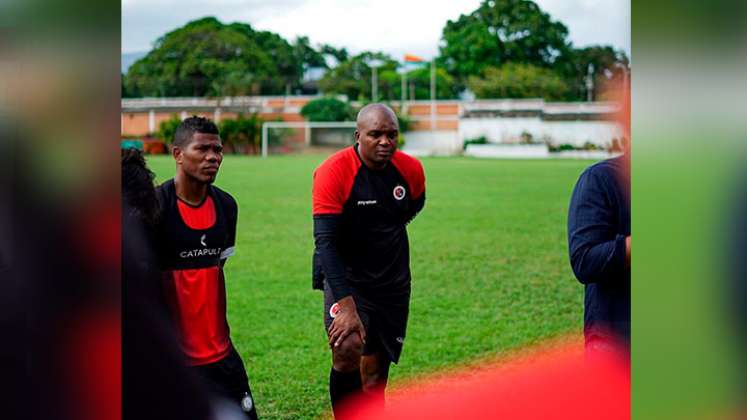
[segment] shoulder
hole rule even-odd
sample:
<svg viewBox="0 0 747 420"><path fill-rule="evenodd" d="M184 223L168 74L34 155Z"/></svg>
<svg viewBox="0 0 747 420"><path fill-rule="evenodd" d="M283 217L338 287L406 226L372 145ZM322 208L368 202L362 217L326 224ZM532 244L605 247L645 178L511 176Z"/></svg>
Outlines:
<svg viewBox="0 0 747 420"><path fill-rule="evenodd" d="M233 210L237 210L237 203L233 196L218 187L213 185L211 187L214 196L216 200L220 202L221 205Z"/></svg>
<svg viewBox="0 0 747 420"><path fill-rule="evenodd" d="M584 180L586 182L592 182L598 184L613 185L615 180L623 169L622 157L615 157L617 158L608 159L598 162L586 168L580 176L580 180Z"/></svg>
<svg viewBox="0 0 747 420"><path fill-rule="evenodd" d="M416 197L425 189L425 176L423 166L419 160L412 156L400 151L396 151L392 158L392 163L400 174L404 177L406 181Z"/></svg>
<svg viewBox="0 0 747 420"><path fill-rule="evenodd" d="M324 161L314 172L312 194L312 211L314 215L331 214L340 214L343 210L344 204L348 198L361 163L353 147L349 147L334 154Z"/></svg>
<svg viewBox="0 0 747 420"><path fill-rule="evenodd" d="M422 164L418 159L404 152L397 150L392 157L392 161L395 166L399 169L410 171L416 171L423 172Z"/></svg>
<svg viewBox="0 0 747 420"><path fill-rule="evenodd" d="M314 177L315 183L319 181L324 182L328 181L328 178L340 178L353 177L359 169L361 164L353 147L348 147L335 153L329 157L316 168L314 172Z"/></svg>
<svg viewBox="0 0 747 420"><path fill-rule="evenodd" d="M622 162L617 158L613 158L598 162L586 168L579 177L574 192L580 197L588 197L588 194L592 194L597 195L601 193L605 195L612 194L620 188L618 181L623 170Z"/></svg>
<svg viewBox="0 0 747 420"><path fill-rule="evenodd" d="M174 182L173 178L166 181L159 185L155 188L156 196L159 202L159 204L162 208L166 206L171 198L171 197L175 196L175 189Z"/></svg>
<svg viewBox="0 0 747 420"><path fill-rule="evenodd" d="M155 188L157 193L162 194L174 189L174 179L172 178L168 180L159 185Z"/></svg>

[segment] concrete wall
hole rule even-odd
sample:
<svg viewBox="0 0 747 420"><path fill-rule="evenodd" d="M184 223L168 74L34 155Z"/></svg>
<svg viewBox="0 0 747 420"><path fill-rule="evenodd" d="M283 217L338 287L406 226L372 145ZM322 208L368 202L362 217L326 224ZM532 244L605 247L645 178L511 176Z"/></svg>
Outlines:
<svg viewBox="0 0 747 420"><path fill-rule="evenodd" d="M470 101L442 100L435 104L435 128L431 124L431 101L407 101L405 106L412 123L409 131L405 133L406 143L405 150L418 155L446 155L461 154L464 140L484 136L492 143L519 143L523 133L529 133L535 141L580 146L587 142L602 146L608 146L613 138L622 138L622 129L617 123L610 121L617 109L617 105L613 103L547 103L540 99L498 99ZM200 98L147 98L122 100L122 135L142 136L157 131L161 121L175 114L183 118L193 114L201 115L217 120L236 117L237 112L256 113L266 121L305 121L299 112L303 105L317 97L313 96L297 96L291 97L276 96L272 97L241 97L212 99ZM394 102L392 106L399 109L399 102Z"/></svg>
<svg viewBox="0 0 747 420"><path fill-rule="evenodd" d="M549 158L550 154L547 145L518 145L496 144L477 145L473 144L467 146L464 155L466 156L488 158L515 158L526 159Z"/></svg>
<svg viewBox="0 0 747 420"><path fill-rule="evenodd" d="M459 137L461 141L477 137L484 136L492 143L517 143L524 132L531 134L535 141L543 141L548 140L555 144L570 144L580 146L587 141L601 146L609 145L613 138L619 138L623 135L621 128L617 123L608 121L546 121L536 117L515 117L511 118L497 117L490 118L468 118L460 120L459 129Z"/></svg>
<svg viewBox="0 0 747 420"><path fill-rule="evenodd" d="M405 152L414 156L450 156L462 153L463 142L459 139L457 131L451 130L440 130L438 131L411 131L404 133L405 145L402 150Z"/></svg>

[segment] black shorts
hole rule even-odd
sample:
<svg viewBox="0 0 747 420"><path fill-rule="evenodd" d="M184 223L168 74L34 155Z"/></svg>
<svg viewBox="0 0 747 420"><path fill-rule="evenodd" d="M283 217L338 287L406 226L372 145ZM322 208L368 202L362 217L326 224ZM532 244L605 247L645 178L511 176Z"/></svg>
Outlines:
<svg viewBox="0 0 747 420"><path fill-rule="evenodd" d="M363 349L363 356L378 353L386 354L391 362L398 363L406 335L406 330L409 311L409 293L395 299L367 299L354 291L353 296L359 316L366 330L367 339ZM334 317L331 310L336 303L330 289L325 282L324 287L324 320L325 330L329 329Z"/></svg>
<svg viewBox="0 0 747 420"><path fill-rule="evenodd" d="M232 347L231 352L224 358L216 362L204 365L193 366L192 369L202 381L210 392L218 397L227 399L238 404L249 419L258 419L253 397L250 390L248 378L242 359L236 350Z"/></svg>

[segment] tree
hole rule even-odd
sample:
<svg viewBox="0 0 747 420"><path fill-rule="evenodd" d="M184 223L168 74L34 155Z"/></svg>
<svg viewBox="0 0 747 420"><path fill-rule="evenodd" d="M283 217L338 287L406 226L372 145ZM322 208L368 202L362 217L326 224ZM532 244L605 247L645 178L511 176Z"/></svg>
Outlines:
<svg viewBox="0 0 747 420"><path fill-rule="evenodd" d="M124 98L129 98L133 96L125 84L125 78L124 74L121 74L121 79L120 77L121 85L121 97Z"/></svg>
<svg viewBox="0 0 747 420"><path fill-rule="evenodd" d="M430 66L425 65L413 70L409 71L407 75L408 90L413 85L415 97L411 98L409 90L407 93L410 99L430 99L430 91L431 71ZM454 78L443 67L436 67L436 95L437 99L453 99L458 97L458 86ZM401 88L401 83L396 89L399 95Z"/></svg>
<svg viewBox="0 0 747 420"><path fill-rule="evenodd" d="M587 94L586 79L589 64L593 65L594 89L593 99L604 99L607 90L617 84L621 84L629 69L629 60L625 53L610 46L591 46L573 50L571 57L571 72L567 75L566 79L572 91L573 96L579 99L585 99Z"/></svg>
<svg viewBox="0 0 747 420"><path fill-rule="evenodd" d="M241 23L223 24L212 16L186 23L183 27L170 32L159 38L150 52L130 67L123 81L125 92L135 96L214 96L246 94L283 94L289 86L298 86L304 70L304 60L313 59L308 42L293 46L277 34L266 31L255 31L249 24Z"/></svg>
<svg viewBox="0 0 747 420"><path fill-rule="evenodd" d="M256 42L259 48L267 55L269 62L274 65L274 73L268 77L263 79L261 93L264 94L284 94L287 88L296 86L300 83L300 79L303 74L303 64L297 55L293 47L285 40L277 34L267 31L254 32L249 25L243 24L233 24L245 26L247 31L247 35L253 38Z"/></svg>
<svg viewBox="0 0 747 420"><path fill-rule="evenodd" d="M309 102L300 110L301 114L309 121L348 121L354 119L354 115L353 110L349 104L333 97L323 97Z"/></svg>
<svg viewBox="0 0 747 420"><path fill-rule="evenodd" d="M293 46L297 61L301 63L304 71L308 70L309 68L320 67L327 68L327 66L323 53L314 49L310 44L309 37L304 36L297 37Z"/></svg>
<svg viewBox="0 0 747 420"><path fill-rule="evenodd" d="M543 68L557 68L566 65L570 48L567 27L560 22L554 21L533 2L525 0L484 0L476 10L467 15L462 15L455 21L448 21L442 33L442 45L440 49L440 62L457 81L463 83L468 77L481 74L488 66L499 67L507 63L521 63Z"/></svg>
<svg viewBox="0 0 747 420"><path fill-rule="evenodd" d="M383 53L377 52L364 52L340 63L333 69L327 72L319 82L319 87L321 91L327 94L343 94L352 100L369 100L371 97L371 79L372 71L369 63L373 60L379 60L384 63L376 69L380 75L388 71L396 71L398 63L389 56ZM391 94L379 87L379 97L386 98Z"/></svg>
<svg viewBox="0 0 747 420"><path fill-rule="evenodd" d="M568 86L558 74L550 70L527 64L510 63L500 67L490 67L486 68L482 77L473 76L469 78L468 85L478 98L543 98L547 100L564 100L568 98L569 92Z"/></svg>
<svg viewBox="0 0 747 420"><path fill-rule="evenodd" d="M338 49L328 44L322 44L319 50L322 55L326 56L330 56L334 58L338 63L345 61L349 58L349 54L347 50L343 48Z"/></svg>
<svg viewBox="0 0 747 420"><path fill-rule="evenodd" d="M168 33L156 41L154 48L144 57L132 64L126 76L125 84L129 91L140 96L194 96L217 95L214 82L232 73L253 73L259 78L267 78L272 72L272 65L267 57L260 49L257 43L246 35L245 31L236 26L224 25L214 18L205 18L188 23L183 27ZM258 91L260 86L253 86L251 90Z"/></svg>

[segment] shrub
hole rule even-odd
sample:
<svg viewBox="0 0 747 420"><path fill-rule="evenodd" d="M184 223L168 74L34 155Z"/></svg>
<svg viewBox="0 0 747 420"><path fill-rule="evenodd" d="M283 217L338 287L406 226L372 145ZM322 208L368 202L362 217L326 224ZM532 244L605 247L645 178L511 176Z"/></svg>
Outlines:
<svg viewBox="0 0 747 420"><path fill-rule="evenodd" d="M261 127L262 121L256 114L252 114L247 117L240 113L236 119L222 119L219 126L222 141L228 150L234 153L242 152L249 153L257 153L261 139Z"/></svg>
<svg viewBox="0 0 747 420"><path fill-rule="evenodd" d="M347 121L354 118L352 107L347 103L333 97L324 97L308 102L301 110L301 114L309 121L315 122L336 121Z"/></svg>
<svg viewBox="0 0 747 420"><path fill-rule="evenodd" d="M484 136L479 136L481 137L473 138L465 140L463 147L463 150L466 150L467 146L471 144L487 144L488 142L486 137Z"/></svg>
<svg viewBox="0 0 747 420"><path fill-rule="evenodd" d="M164 142L167 145L171 145L173 141L176 130L181 123L181 119L176 114L172 114L170 118L161 122L158 130L155 134L157 138Z"/></svg>
<svg viewBox="0 0 747 420"><path fill-rule="evenodd" d="M535 140L532 134L526 131L523 131L520 136L519 144L532 145L537 144L541 144L541 143Z"/></svg>
<svg viewBox="0 0 747 420"><path fill-rule="evenodd" d="M400 134L409 131L410 128L412 124L412 119L407 116L403 115L399 113L396 113L399 125L399 130Z"/></svg>

